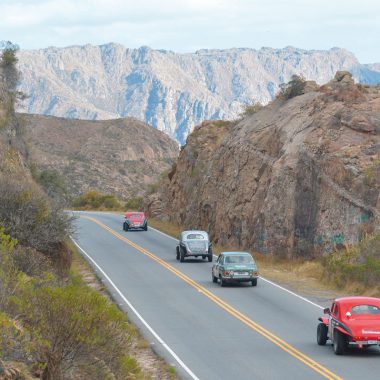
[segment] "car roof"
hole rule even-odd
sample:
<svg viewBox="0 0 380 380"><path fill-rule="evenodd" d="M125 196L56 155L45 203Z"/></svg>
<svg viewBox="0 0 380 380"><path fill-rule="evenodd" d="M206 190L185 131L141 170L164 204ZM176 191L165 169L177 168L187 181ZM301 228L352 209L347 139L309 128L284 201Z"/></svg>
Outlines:
<svg viewBox="0 0 380 380"><path fill-rule="evenodd" d="M248 252L244 252L232 251L228 251L226 252L221 252L221 254L226 255L246 255L253 256Z"/></svg>
<svg viewBox="0 0 380 380"><path fill-rule="evenodd" d="M380 298L371 297L359 296L351 296L349 297L342 297L335 299L335 302L342 305L352 305L360 303L361 304L367 304L371 303L373 304L380 305Z"/></svg>
<svg viewBox="0 0 380 380"><path fill-rule="evenodd" d="M186 240L187 236L187 235L192 234L199 234L203 236L203 237L208 239L208 233L204 231L198 230L187 230L182 232L182 235Z"/></svg>

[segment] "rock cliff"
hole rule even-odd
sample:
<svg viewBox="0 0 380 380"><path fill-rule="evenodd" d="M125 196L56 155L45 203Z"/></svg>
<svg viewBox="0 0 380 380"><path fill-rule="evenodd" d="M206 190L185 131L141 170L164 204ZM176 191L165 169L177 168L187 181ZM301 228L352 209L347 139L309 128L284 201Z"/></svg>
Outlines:
<svg viewBox="0 0 380 380"><path fill-rule="evenodd" d="M92 188L124 198L142 195L150 183L157 181L161 172L169 167L178 154L178 145L164 133L154 129L144 123L132 118L102 121L95 121L68 119L38 115L20 114L24 128L25 139L28 143L29 149L29 160L41 170L52 169L57 171L65 177L71 195L77 196Z"/></svg>
<svg viewBox="0 0 380 380"><path fill-rule="evenodd" d="M181 152L161 191L151 196L147 206L151 214L174 221L186 228L191 226L209 230L214 241L222 245L291 257L308 257L318 255L340 246L357 242L365 235L380 230L380 86L367 86L355 84L349 72L338 72L333 80L322 86L306 86L304 94L287 100L277 99L256 113L236 122L208 121L195 128Z"/></svg>
<svg viewBox="0 0 380 380"><path fill-rule="evenodd" d="M194 53L180 54L163 50L154 50L147 47L136 49L127 49L121 45L112 43L100 46L85 45L62 48L51 47L39 50L20 50L19 55L19 66L22 73L21 90L30 96L18 111L31 113L83 119L111 119L130 116L142 120L183 143L193 127L206 119L234 119L240 113L243 105L255 102L267 103L275 97L281 83L288 81L293 74L300 74L321 84L331 80L337 70L350 70L360 82L374 84L380 82L380 72L360 64L353 54L343 49L334 48L327 51L305 50L289 47L282 49L263 48L258 50L251 49L201 50Z"/></svg>

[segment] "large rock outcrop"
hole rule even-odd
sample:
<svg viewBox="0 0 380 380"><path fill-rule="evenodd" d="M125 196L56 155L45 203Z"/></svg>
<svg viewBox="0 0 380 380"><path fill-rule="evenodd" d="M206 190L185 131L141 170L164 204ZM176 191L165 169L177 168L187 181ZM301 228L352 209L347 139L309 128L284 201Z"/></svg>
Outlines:
<svg viewBox="0 0 380 380"><path fill-rule="evenodd" d="M337 70L350 70L356 79L364 83L380 83L380 73L368 66L361 65L353 54L343 49L335 48L326 51L306 50L289 47L282 49L263 48L258 50L250 49L203 50L193 53L181 54L163 50L155 50L145 47L129 49L117 44L111 43L100 46L85 45L62 48L51 47L39 50L20 50L19 55L19 66L22 73L21 90L29 96L19 111L31 113L83 119L113 119L121 117L134 117L151 125L183 143L193 127L206 119L233 119L240 113L243 105L255 102L267 103L274 99L280 84L289 80L293 74L300 74L321 84L331 80Z"/></svg>
<svg viewBox="0 0 380 380"><path fill-rule="evenodd" d="M196 128L190 136L161 191L151 197L148 206L150 213L176 222L186 228L190 226L209 230L213 239L221 245L255 250L260 252L286 256L314 256L331 250L335 247L357 242L366 234L380 230L380 86L374 87L355 84L349 72L339 72L332 81L323 86L287 100L277 99L256 113L236 123L216 122L205 122Z"/></svg>

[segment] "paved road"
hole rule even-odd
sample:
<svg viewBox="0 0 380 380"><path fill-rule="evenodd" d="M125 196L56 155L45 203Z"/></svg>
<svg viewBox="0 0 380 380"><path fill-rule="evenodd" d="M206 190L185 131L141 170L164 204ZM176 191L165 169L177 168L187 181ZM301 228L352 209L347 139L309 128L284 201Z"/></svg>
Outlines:
<svg viewBox="0 0 380 380"><path fill-rule="evenodd" d="M321 308L271 284L260 279L257 287L252 287L247 284L223 287L211 282L211 263L195 260L179 263L175 258L176 240L150 228L147 232L122 232L122 218L117 215L102 213L82 213L77 221L78 230L74 238L122 308L128 312L131 320L138 325L155 350L175 367L180 377L186 379L218 380L223 379L342 379L379 378L380 362L380 350L376 348L363 352L354 350L344 356L335 356L331 346L320 347L315 343L317 319L321 314Z"/></svg>

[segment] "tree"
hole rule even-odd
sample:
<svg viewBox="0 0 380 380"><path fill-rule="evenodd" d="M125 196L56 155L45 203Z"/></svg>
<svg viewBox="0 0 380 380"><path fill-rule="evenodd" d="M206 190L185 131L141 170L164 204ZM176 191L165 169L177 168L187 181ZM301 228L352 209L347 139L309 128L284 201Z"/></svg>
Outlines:
<svg viewBox="0 0 380 380"><path fill-rule="evenodd" d="M280 91L278 95L279 98L282 99L286 100L304 94L304 92L306 84L306 80L301 76L296 75L292 75L291 79L288 83L284 83L280 85Z"/></svg>
<svg viewBox="0 0 380 380"><path fill-rule="evenodd" d="M0 59L0 67L2 70L7 87L8 91L16 96L17 94L17 87L19 80L19 73L17 69L17 64L18 60L16 55L19 48L17 45L15 45L8 41L5 47L2 52Z"/></svg>

